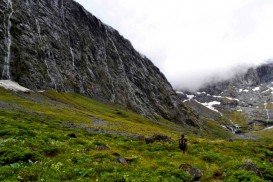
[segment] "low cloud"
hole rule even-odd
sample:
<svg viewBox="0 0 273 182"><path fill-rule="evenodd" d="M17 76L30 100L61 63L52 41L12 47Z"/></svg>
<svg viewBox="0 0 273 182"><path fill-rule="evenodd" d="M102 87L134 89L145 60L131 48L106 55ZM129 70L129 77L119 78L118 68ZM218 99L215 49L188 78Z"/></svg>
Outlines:
<svg viewBox="0 0 273 182"><path fill-rule="evenodd" d="M224 79L236 73L235 68L242 65L246 65L257 64L269 58L273 58L273 38L272 34L273 30L273 0L246 0L242 1L234 0L151 0L90 0L86 1L82 0L76 0L104 22L110 25L131 41L135 48L148 57L157 65L166 76L175 88L179 88L196 89L213 79ZM245 68L249 66L242 66Z"/></svg>

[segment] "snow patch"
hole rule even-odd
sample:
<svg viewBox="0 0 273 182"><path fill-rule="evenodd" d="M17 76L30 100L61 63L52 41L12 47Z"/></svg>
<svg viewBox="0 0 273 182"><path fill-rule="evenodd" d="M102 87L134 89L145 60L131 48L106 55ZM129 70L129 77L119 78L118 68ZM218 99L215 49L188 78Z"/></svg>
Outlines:
<svg viewBox="0 0 273 182"><path fill-rule="evenodd" d="M193 99L195 96L193 95L186 95L189 100Z"/></svg>
<svg viewBox="0 0 273 182"><path fill-rule="evenodd" d="M239 92L242 92L243 90L244 89L239 89Z"/></svg>
<svg viewBox="0 0 273 182"><path fill-rule="evenodd" d="M251 90L253 91L259 91L260 89L260 87L255 87L255 88Z"/></svg>
<svg viewBox="0 0 273 182"><path fill-rule="evenodd" d="M31 90L24 87L13 81L9 80L0 80L0 87L2 87L6 89L7 90L11 90L16 92L20 91L23 92L27 92L31 91Z"/></svg>
<svg viewBox="0 0 273 182"><path fill-rule="evenodd" d="M178 94L184 94L184 92L178 91L175 92Z"/></svg>
<svg viewBox="0 0 273 182"><path fill-rule="evenodd" d="M236 98L226 97L226 99L231 100L239 101L240 100Z"/></svg>
<svg viewBox="0 0 273 182"><path fill-rule="evenodd" d="M242 91L244 91L244 92L248 93L250 91L246 89Z"/></svg>
<svg viewBox="0 0 273 182"><path fill-rule="evenodd" d="M264 129L265 130L273 129L273 126L271 126Z"/></svg>
<svg viewBox="0 0 273 182"><path fill-rule="evenodd" d="M236 98L227 97L217 96L212 96L215 98L225 98L229 100L233 100L238 101L240 100Z"/></svg>
<svg viewBox="0 0 273 182"><path fill-rule="evenodd" d="M207 93L205 92L196 92L198 96L199 95L203 94L207 95Z"/></svg>
<svg viewBox="0 0 273 182"><path fill-rule="evenodd" d="M265 93L270 91L272 89L268 89L264 91L261 93Z"/></svg>
<svg viewBox="0 0 273 182"><path fill-rule="evenodd" d="M218 105L220 105L222 103L217 101L211 101L213 102L205 103L199 103L210 109L211 110L215 111L216 112L220 113L218 110L213 107L213 106Z"/></svg>

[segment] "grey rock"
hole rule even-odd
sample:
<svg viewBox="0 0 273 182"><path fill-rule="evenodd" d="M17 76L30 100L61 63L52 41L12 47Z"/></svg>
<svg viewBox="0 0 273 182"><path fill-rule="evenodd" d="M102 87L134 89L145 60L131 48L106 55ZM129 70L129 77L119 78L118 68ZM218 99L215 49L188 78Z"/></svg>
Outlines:
<svg viewBox="0 0 273 182"><path fill-rule="evenodd" d="M195 167L193 167L189 164L187 163L183 163L179 166L179 170L180 169L188 173L192 178L191 180L194 181L199 181L203 175L203 172L199 169Z"/></svg>
<svg viewBox="0 0 273 182"><path fill-rule="evenodd" d="M117 160L118 162L124 165L127 165L128 164L125 158L121 157L118 157Z"/></svg>
<svg viewBox="0 0 273 182"><path fill-rule="evenodd" d="M189 172L189 173L192 177L192 181L199 181L203 175L202 171L200 169L196 168L195 169L194 167L190 169Z"/></svg>
<svg viewBox="0 0 273 182"><path fill-rule="evenodd" d="M249 160L247 160L244 165L241 166L241 170L242 169L246 170L251 171L257 174L260 174L260 171L256 164Z"/></svg>

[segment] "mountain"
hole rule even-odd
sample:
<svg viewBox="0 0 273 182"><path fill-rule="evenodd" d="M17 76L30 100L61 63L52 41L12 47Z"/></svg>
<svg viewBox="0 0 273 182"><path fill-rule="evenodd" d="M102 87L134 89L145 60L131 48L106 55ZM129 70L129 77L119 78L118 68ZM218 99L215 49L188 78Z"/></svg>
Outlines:
<svg viewBox="0 0 273 182"><path fill-rule="evenodd" d="M118 181L168 181L177 182L186 181L273 181L273 128L270 129L272 116L271 109L272 64L250 69L246 74L242 74L224 82L209 85L193 93L186 91L175 92L160 70L154 66L150 60L137 52L128 40L124 39L117 31L104 24L77 3L71 0L0 0L0 17L3 21L0 26L0 176L0 181L103 181L107 182ZM185 134L188 146L186 153L180 152L178 144L181 133ZM228 130L238 133L247 132L247 134L237 135L231 134ZM258 131L250 131L254 122L254 129L263 129Z"/></svg>
<svg viewBox="0 0 273 182"><path fill-rule="evenodd" d="M54 89L63 92L74 92L79 93L108 102L118 103L131 109L143 115L155 118L159 116L176 122L194 124L197 120L193 113L181 103L172 87L157 67L147 58L136 51L128 40L122 37L117 31L101 22L101 21L87 11L80 5L72 0L42 0L32 1L26 0L22 1L16 0L0 0L0 19L4 20L0 27L0 68L2 79L12 80L27 88L35 91L40 90Z"/></svg>
<svg viewBox="0 0 273 182"><path fill-rule="evenodd" d="M237 127L244 127L245 130L256 130L273 127L273 62L268 62L255 67L250 68L244 73L237 74L231 79L216 83L209 84L195 92L189 92L187 91L179 92L180 98L186 104L191 107L198 113L208 118L216 120L223 117L229 120L233 123L238 123ZM207 110L203 111L205 107Z"/></svg>

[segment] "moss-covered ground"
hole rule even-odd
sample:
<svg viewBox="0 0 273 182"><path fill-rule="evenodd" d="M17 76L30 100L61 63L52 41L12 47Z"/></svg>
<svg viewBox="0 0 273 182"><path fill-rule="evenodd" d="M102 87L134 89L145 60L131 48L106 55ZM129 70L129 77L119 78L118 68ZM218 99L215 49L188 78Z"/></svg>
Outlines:
<svg viewBox="0 0 273 182"><path fill-rule="evenodd" d="M179 125L163 119L156 121L150 120L122 107L97 101L77 94L48 91L44 93L16 93L7 91L0 88L0 181L167 181L191 181L191 177L182 166L190 166L200 169L203 174L201 181L273 181L273 153L272 130L252 133L259 138L255 140L233 140L231 135L227 133L211 121L205 121L201 129L183 128ZM168 142L158 142L147 144L143 138L156 134L168 135L173 140ZM181 133L187 134L189 144L187 153L183 154L178 148L178 138ZM116 160L120 157L134 160L126 164L122 164Z"/></svg>

